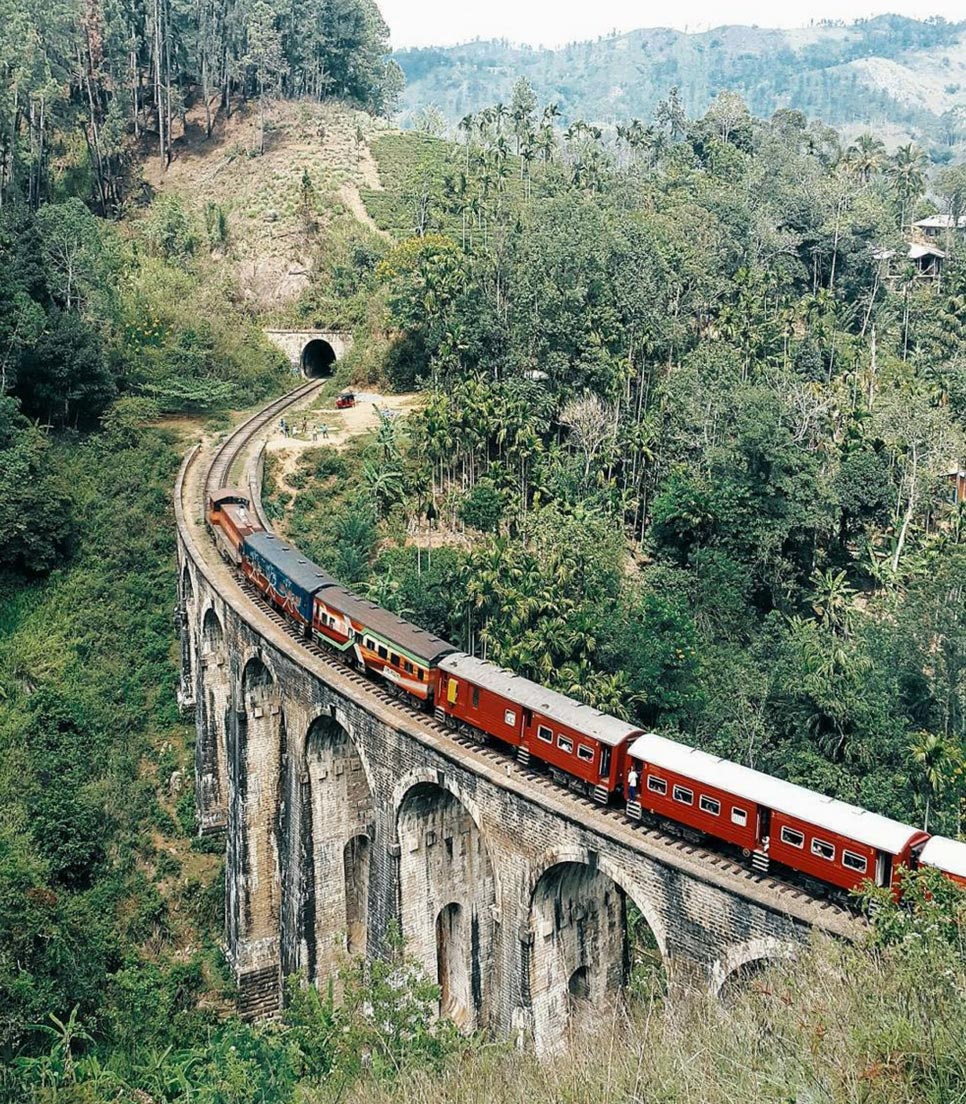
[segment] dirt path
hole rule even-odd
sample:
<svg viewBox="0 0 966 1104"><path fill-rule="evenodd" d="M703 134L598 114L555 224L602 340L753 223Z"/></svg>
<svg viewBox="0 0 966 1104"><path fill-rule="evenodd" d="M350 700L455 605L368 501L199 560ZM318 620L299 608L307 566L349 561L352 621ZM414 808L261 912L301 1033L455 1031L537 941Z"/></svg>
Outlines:
<svg viewBox="0 0 966 1104"><path fill-rule="evenodd" d="M289 436L283 435L277 423L272 427L272 434L266 439L266 452L272 455L277 464L281 481L286 482L289 475L295 472L299 458L306 449L324 446L342 450L355 438L375 430L379 424L378 410L390 410L401 417L416 408L420 397L415 394L399 394L385 395L375 392L356 392L356 406L343 410L337 410L332 400L322 401L312 400L288 414ZM324 425L326 433L321 432Z"/></svg>
<svg viewBox="0 0 966 1104"><path fill-rule="evenodd" d="M344 182L339 189L340 197L345 206L355 217L361 223L387 241L392 241L392 235L387 231L379 227L372 218L364 204L357 186L351 182Z"/></svg>

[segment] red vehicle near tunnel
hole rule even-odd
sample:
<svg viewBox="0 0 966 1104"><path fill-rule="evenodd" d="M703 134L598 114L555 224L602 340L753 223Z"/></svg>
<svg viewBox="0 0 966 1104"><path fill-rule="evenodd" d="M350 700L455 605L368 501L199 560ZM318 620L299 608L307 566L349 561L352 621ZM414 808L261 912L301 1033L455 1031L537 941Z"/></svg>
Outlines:
<svg viewBox="0 0 966 1104"><path fill-rule="evenodd" d="M627 746L642 730L483 660L458 652L438 661L436 715L449 724L489 735L514 748L522 761L539 760L565 779L569 785L583 790L604 805L622 785Z"/></svg>
<svg viewBox="0 0 966 1104"><path fill-rule="evenodd" d="M868 879L880 886L898 889L900 868L915 865L929 834L891 819L650 733L639 738L629 747L628 764L637 764L641 776L639 801L628 808L628 816L639 819L645 810L657 817L680 824L753 854L755 868L766 870L771 860L823 883L849 891L859 890Z"/></svg>

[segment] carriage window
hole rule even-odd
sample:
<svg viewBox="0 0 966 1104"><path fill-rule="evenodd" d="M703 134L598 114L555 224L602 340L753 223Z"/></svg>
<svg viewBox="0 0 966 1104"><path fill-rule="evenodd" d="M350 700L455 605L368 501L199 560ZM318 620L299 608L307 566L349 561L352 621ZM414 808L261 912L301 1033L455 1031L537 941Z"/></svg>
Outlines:
<svg viewBox="0 0 966 1104"><path fill-rule="evenodd" d="M693 792L685 787L676 784L673 789L673 797L675 801L689 805L693 804Z"/></svg>
<svg viewBox="0 0 966 1104"><path fill-rule="evenodd" d="M559 749L567 753L571 753L573 750L573 741L569 738L558 734L557 741L557 745Z"/></svg>
<svg viewBox="0 0 966 1104"><path fill-rule="evenodd" d="M399 666L401 662L400 658L396 653L391 653L390 658L391 663L395 666Z"/></svg>
<svg viewBox="0 0 966 1104"><path fill-rule="evenodd" d="M384 646L380 645L377 649L378 654L380 658L384 659L388 659L388 649Z"/></svg>
<svg viewBox="0 0 966 1104"><path fill-rule="evenodd" d="M801 849L804 844L804 834L791 828L783 827L781 830L781 841L793 847Z"/></svg>
<svg viewBox="0 0 966 1104"><path fill-rule="evenodd" d="M702 795L699 800L700 809L704 812L714 816L719 816L721 807L719 802L712 798Z"/></svg>
<svg viewBox="0 0 966 1104"><path fill-rule="evenodd" d="M842 856L843 866L864 874L867 870L867 862L866 858L848 850L844 850Z"/></svg>
<svg viewBox="0 0 966 1104"><path fill-rule="evenodd" d="M413 673L414 668L410 661L406 660L403 664L404 670L408 673Z"/></svg>
<svg viewBox="0 0 966 1104"><path fill-rule="evenodd" d="M479 706L479 701L480 693L478 687L473 687L472 692L472 708L477 709Z"/></svg>
<svg viewBox="0 0 966 1104"><path fill-rule="evenodd" d="M376 645L374 640L368 637L365 637L363 642L365 647L371 650L375 650Z"/></svg>
<svg viewBox="0 0 966 1104"><path fill-rule="evenodd" d="M831 844L817 838L813 838L811 844L811 853L828 861L834 861L835 857L835 847Z"/></svg>
<svg viewBox="0 0 966 1104"><path fill-rule="evenodd" d="M416 671L417 677L419 681L425 681L425 673L424 669L420 668Z"/></svg>
<svg viewBox="0 0 966 1104"><path fill-rule="evenodd" d="M739 807L732 807L731 812L731 819L734 824L741 826L747 826L747 811Z"/></svg>
<svg viewBox="0 0 966 1104"><path fill-rule="evenodd" d="M663 779L649 774L647 781L648 789L653 792L664 795L667 793L667 782Z"/></svg>
<svg viewBox="0 0 966 1104"><path fill-rule="evenodd" d="M592 762L594 758L594 750L586 745L578 744L577 754L580 759L590 762Z"/></svg>
<svg viewBox="0 0 966 1104"><path fill-rule="evenodd" d="M537 729L537 735L538 739L544 742L551 743L553 738L551 730L545 726L539 725Z"/></svg>
<svg viewBox="0 0 966 1104"><path fill-rule="evenodd" d="M505 723L510 726L514 726L516 722L516 716L514 710L506 710L505 712L504 719Z"/></svg>

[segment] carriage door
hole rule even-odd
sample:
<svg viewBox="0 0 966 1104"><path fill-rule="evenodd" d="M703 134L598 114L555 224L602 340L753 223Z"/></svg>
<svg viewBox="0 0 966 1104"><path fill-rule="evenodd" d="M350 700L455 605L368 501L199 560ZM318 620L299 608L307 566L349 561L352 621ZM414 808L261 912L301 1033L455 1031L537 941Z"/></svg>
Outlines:
<svg viewBox="0 0 966 1104"><path fill-rule="evenodd" d="M877 853L876 870L876 885L880 887L887 887L891 886L892 880L892 855L880 851Z"/></svg>
<svg viewBox="0 0 966 1104"><path fill-rule="evenodd" d="M602 746L600 753L600 761L599 776L603 778L609 778L611 763L612 749L608 746Z"/></svg>
<svg viewBox="0 0 966 1104"><path fill-rule="evenodd" d="M771 826L771 817L772 813L771 809L760 806L758 808L757 831L757 840L762 843L766 838L770 838Z"/></svg>

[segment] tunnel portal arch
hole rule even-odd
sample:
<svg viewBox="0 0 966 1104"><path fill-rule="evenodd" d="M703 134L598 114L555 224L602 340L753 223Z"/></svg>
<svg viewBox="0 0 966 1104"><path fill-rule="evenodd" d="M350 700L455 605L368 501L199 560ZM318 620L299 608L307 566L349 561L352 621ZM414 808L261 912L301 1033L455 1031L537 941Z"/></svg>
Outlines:
<svg viewBox="0 0 966 1104"><path fill-rule="evenodd" d="M309 341L302 350L300 361L302 374L309 379L324 379L332 375L337 358L336 353L331 344L325 339L318 337Z"/></svg>

